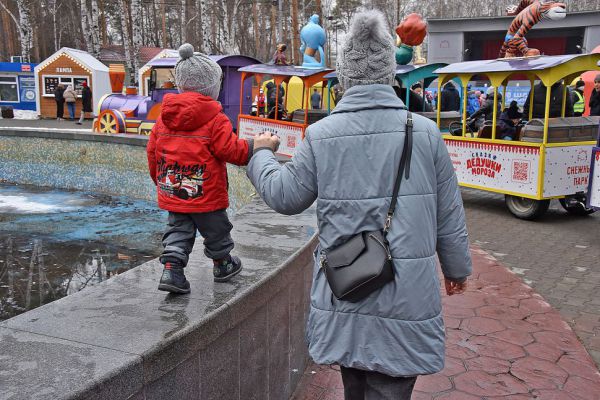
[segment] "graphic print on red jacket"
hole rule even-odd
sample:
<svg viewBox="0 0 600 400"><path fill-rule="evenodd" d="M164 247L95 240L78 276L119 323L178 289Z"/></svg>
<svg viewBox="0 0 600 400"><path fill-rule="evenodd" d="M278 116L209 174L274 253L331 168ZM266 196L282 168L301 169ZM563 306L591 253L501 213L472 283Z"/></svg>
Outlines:
<svg viewBox="0 0 600 400"><path fill-rule="evenodd" d="M208 212L224 209L229 206L226 162L238 165L246 165L252 153L249 142L238 138L233 132L232 126L227 116L223 113L221 104L211 98L195 92L185 92L180 94L166 94L163 100L161 114L153 128L147 147L148 162L150 175L157 186L158 204L161 209L183 213L191 213Z"/></svg>

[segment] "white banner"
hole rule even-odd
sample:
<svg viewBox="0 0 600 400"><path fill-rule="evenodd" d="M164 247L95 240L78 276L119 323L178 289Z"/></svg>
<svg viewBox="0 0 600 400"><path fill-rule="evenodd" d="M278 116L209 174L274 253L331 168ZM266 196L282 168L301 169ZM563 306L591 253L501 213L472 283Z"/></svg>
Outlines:
<svg viewBox="0 0 600 400"><path fill-rule="evenodd" d="M460 184L467 184L502 192L508 192L532 196L536 196L537 192L539 175L538 166L540 155L539 147L485 143L469 141L444 139Z"/></svg>
<svg viewBox="0 0 600 400"><path fill-rule="evenodd" d="M585 146L554 147L546 148L544 179L544 189L543 193L544 197L549 197L574 194L578 192L583 192L587 191L589 180L591 160L592 146L587 145Z"/></svg>
<svg viewBox="0 0 600 400"><path fill-rule="evenodd" d="M595 147L593 155L593 162L591 178L591 182L590 189L588 194L589 200L589 205L596 208L600 208L600 147Z"/></svg>
<svg viewBox="0 0 600 400"><path fill-rule="evenodd" d="M280 139L281 142L277 154L292 157L296 148L302 140L303 128L300 126L295 126L288 123L282 123L278 121L269 119L261 119L259 120L242 116L240 116L238 126L238 134L240 138L251 138L263 132L267 131L277 135Z"/></svg>

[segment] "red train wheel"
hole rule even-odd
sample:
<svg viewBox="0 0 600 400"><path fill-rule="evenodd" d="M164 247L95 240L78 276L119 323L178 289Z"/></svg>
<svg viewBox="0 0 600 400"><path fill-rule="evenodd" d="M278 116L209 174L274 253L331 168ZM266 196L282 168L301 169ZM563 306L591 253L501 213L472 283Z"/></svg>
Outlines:
<svg viewBox="0 0 600 400"><path fill-rule="evenodd" d="M98 123L100 133L116 134L125 132L125 118L122 112L115 110L106 110L102 111L98 118Z"/></svg>

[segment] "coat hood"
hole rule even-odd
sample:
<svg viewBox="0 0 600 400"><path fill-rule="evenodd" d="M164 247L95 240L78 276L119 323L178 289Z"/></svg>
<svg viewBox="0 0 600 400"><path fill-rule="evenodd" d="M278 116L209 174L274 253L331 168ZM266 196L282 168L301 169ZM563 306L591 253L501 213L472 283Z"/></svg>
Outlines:
<svg viewBox="0 0 600 400"><path fill-rule="evenodd" d="M405 109L405 104L397 96L392 86L381 84L373 84L371 85L360 85L354 86L347 90L342 98L335 108L332 113L352 112L361 110L390 108Z"/></svg>
<svg viewBox="0 0 600 400"><path fill-rule="evenodd" d="M206 124L214 118L218 113L222 111L222 107L220 103L207 96L194 92L185 92L178 94L168 94L164 96L161 112L161 118L164 124L170 129L178 131L193 131Z"/></svg>

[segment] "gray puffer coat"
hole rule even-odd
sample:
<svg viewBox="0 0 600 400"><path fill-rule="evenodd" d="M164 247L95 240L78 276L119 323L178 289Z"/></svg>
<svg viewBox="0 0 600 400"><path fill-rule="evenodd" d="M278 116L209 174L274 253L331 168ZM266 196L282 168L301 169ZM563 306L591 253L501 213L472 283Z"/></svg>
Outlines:
<svg viewBox="0 0 600 400"><path fill-rule="evenodd" d="M396 210L388 237L394 262L395 280L356 304L334 298L318 262L318 251L340 245L356 232L382 230L393 190L393 185L404 141L407 113L401 100L397 98L390 85L368 85L349 88L330 116L310 126L292 161L281 166L271 151L258 150L249 163L248 176L266 203L277 212L291 215L303 211L316 200L320 244L316 250L307 333L310 355L317 364L339 364L343 366L379 372L392 376L411 376L439 372L444 366L445 335L441 309L440 286L436 270L436 250L445 277L461 279L471 274L471 262L462 201L452 163L437 127L429 120L414 114L414 140L409 180L403 180Z"/></svg>

